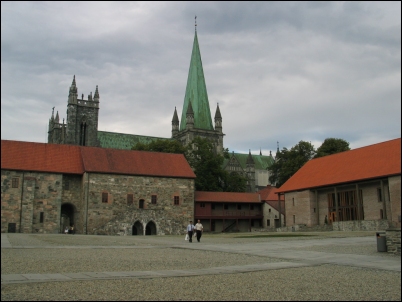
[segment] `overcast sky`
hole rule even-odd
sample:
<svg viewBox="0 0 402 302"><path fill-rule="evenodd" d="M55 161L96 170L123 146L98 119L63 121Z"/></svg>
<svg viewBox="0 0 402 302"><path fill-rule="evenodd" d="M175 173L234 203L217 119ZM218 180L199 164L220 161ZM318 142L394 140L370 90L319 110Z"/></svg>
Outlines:
<svg viewBox="0 0 402 302"><path fill-rule="evenodd" d="M279 148L290 148L302 140L310 141L317 149L327 137L342 138L349 142L352 149L396 138L401 136L401 2L5 2L1 1L1 139L47 142L47 125L54 106L61 118L65 118L69 88L75 74L79 98L83 93L85 98L99 86L100 100L99 130L159 137L171 137L171 122L175 106L181 117L194 35L194 16L197 15L197 31L212 117L218 102L223 119L224 145L229 151L260 153L267 155L271 149L274 155L279 141Z"/></svg>

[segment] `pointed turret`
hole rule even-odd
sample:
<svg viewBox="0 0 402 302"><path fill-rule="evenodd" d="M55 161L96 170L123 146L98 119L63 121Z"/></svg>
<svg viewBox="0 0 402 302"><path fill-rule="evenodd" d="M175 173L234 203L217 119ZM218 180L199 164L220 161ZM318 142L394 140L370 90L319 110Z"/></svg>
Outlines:
<svg viewBox="0 0 402 302"><path fill-rule="evenodd" d="M177 113L176 106L174 112L174 113L172 121L172 138L178 133L179 129L179 121Z"/></svg>
<svg viewBox="0 0 402 302"><path fill-rule="evenodd" d="M262 155L261 146L260 148L260 157Z"/></svg>
<svg viewBox="0 0 402 302"><path fill-rule="evenodd" d="M188 108L187 107L186 120L186 129L190 129L194 128L195 121L193 108L191 103L190 101Z"/></svg>
<svg viewBox="0 0 402 302"><path fill-rule="evenodd" d="M100 97L98 89L98 85L96 85L96 88L94 96L93 101L98 102L99 102Z"/></svg>
<svg viewBox="0 0 402 302"><path fill-rule="evenodd" d="M57 111L55 119L55 123L59 123L59 116L58 111Z"/></svg>
<svg viewBox="0 0 402 302"><path fill-rule="evenodd" d="M88 101L92 101L92 92L90 92L90 94L88 96Z"/></svg>
<svg viewBox="0 0 402 302"><path fill-rule="evenodd" d="M194 113L194 127L198 129L209 130L213 130L212 121L207 92L204 75L201 58L198 41L197 32L195 32L194 40L187 83L180 126L180 131L185 130L187 121L186 116L189 105L191 102Z"/></svg>
<svg viewBox="0 0 402 302"><path fill-rule="evenodd" d="M214 120L215 122L215 130L220 131L218 132L222 132L222 118L219 107L219 104L217 104L217 107Z"/></svg>
<svg viewBox="0 0 402 302"><path fill-rule="evenodd" d="M251 154L251 150L249 148L249 153L246 163L248 165L254 165L255 163L253 159Z"/></svg>
<svg viewBox="0 0 402 302"><path fill-rule="evenodd" d="M78 92L77 85L76 87L75 74L73 78L72 85L70 87L69 92L68 103L72 103L77 104Z"/></svg>

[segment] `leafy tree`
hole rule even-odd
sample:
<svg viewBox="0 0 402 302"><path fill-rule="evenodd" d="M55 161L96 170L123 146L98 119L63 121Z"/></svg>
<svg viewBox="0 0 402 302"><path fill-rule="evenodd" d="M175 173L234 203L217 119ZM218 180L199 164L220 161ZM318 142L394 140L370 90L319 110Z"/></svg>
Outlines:
<svg viewBox="0 0 402 302"><path fill-rule="evenodd" d="M135 145L131 148L132 150L147 151L149 151L171 153L185 154L186 150L187 150L179 141L173 140L168 140L159 139L154 141L153 141L148 144L140 143L140 142Z"/></svg>
<svg viewBox="0 0 402 302"><path fill-rule="evenodd" d="M207 139L196 137L188 146L186 157L195 174L196 174L195 185L196 190L201 191L223 191L223 186L227 176L225 172L222 168L222 165L224 160L224 156L215 153L213 143Z"/></svg>
<svg viewBox="0 0 402 302"><path fill-rule="evenodd" d="M315 153L314 147L310 142L300 141L297 145L293 146L290 150L284 148L276 154L275 162L267 169L270 173L269 181L272 183L276 183L276 186L279 187L283 184L292 176L307 162L314 157Z"/></svg>
<svg viewBox="0 0 402 302"><path fill-rule="evenodd" d="M184 154L191 167L196 175L195 184L196 190L203 191L215 191L238 192L245 192L246 189L247 179L243 176L236 173L230 174L222 168L224 158L229 158L229 154L227 149L224 149L223 155L217 154L215 153L213 144L207 139L197 137L185 148L179 141L173 140L156 140L148 144L138 143L132 147L132 150L161 152Z"/></svg>
<svg viewBox="0 0 402 302"><path fill-rule="evenodd" d="M226 180L224 181L223 190L225 192L244 192L246 191L247 183L247 178L244 176L234 172L228 173L230 172L224 171L226 175Z"/></svg>
<svg viewBox="0 0 402 302"><path fill-rule="evenodd" d="M332 138L328 138L326 139L325 139L321 146L317 149L317 153L314 158L317 158L337 153L350 150L349 144L350 143L342 139Z"/></svg>

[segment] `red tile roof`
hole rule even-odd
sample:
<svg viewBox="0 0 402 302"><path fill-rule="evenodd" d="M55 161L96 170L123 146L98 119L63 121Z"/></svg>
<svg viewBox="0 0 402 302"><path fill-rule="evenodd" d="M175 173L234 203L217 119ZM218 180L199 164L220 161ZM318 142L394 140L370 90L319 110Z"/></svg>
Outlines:
<svg viewBox="0 0 402 302"><path fill-rule="evenodd" d="M337 184L360 181L401 174L401 138L396 139L376 144L315 159L309 161L300 169L285 183L279 188L278 192L288 192L298 190L327 186Z"/></svg>
<svg viewBox="0 0 402 302"><path fill-rule="evenodd" d="M226 192L213 192L195 191L195 202L223 202L246 203L260 203L260 195L257 193L248 193Z"/></svg>
<svg viewBox="0 0 402 302"><path fill-rule="evenodd" d="M61 173L82 174L86 172L152 176L186 178L195 178L195 174L182 154L174 154L151 152L122 150L66 145L1 140L1 169Z"/></svg>
<svg viewBox="0 0 402 302"><path fill-rule="evenodd" d="M18 141L1 140L1 169L28 171L74 174L84 174L84 167L80 153L81 153L79 146L38 143Z"/></svg>
<svg viewBox="0 0 402 302"><path fill-rule="evenodd" d="M256 193L259 193L261 196L261 200L266 201L270 200L277 201L278 201L278 194L275 194L278 192L278 188L274 187L270 185L266 185L268 186L263 189L260 190ZM282 194L280 198L282 200L284 200L284 196Z"/></svg>
<svg viewBox="0 0 402 302"><path fill-rule="evenodd" d="M150 152L112 149L89 147L82 147L81 151L84 164L85 171L92 172L135 175L139 175L184 178L195 178L195 175L184 156L183 154L178 154L155 152Z"/></svg>
<svg viewBox="0 0 402 302"><path fill-rule="evenodd" d="M270 185L267 186L267 187L257 192L261 195L261 200L268 204L276 210L279 211L278 196L279 195L275 193L277 193L279 189ZM285 205L284 195L280 195L281 208L281 212L284 213Z"/></svg>

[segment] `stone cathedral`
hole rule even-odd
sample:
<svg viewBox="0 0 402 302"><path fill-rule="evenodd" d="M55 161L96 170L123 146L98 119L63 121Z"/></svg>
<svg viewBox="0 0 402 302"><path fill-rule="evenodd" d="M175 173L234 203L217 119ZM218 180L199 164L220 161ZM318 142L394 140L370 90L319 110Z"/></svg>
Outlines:
<svg viewBox="0 0 402 302"><path fill-rule="evenodd" d="M175 139L186 145L196 137L206 138L212 141L218 153L222 153L224 147L223 140L224 135L223 131L222 116L218 104L216 108L213 125L199 47L197 31L195 31L193 46L187 83L180 121L175 107L172 120L172 133L171 138L152 137L133 134L118 133L103 131L98 131L98 121L100 105L100 95L97 85L93 97L91 92L85 100L83 95L79 98L75 75L69 90L67 108L67 119L60 121L58 110L55 117L53 109L48 128L48 143L77 145L130 150L137 142L146 143L159 139ZM259 155L236 153L232 152L230 158L224 161L224 168L231 173L240 173L248 178L248 192L254 192L267 186L269 175L267 169L274 161L273 155L262 155L261 150Z"/></svg>

